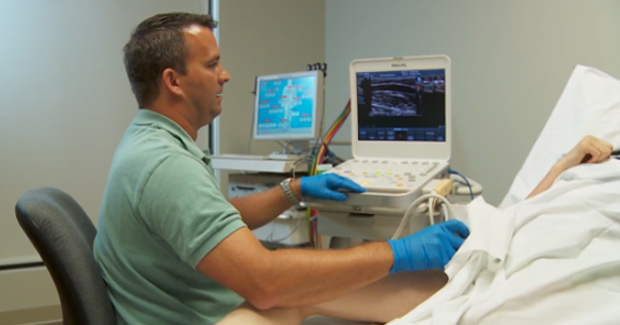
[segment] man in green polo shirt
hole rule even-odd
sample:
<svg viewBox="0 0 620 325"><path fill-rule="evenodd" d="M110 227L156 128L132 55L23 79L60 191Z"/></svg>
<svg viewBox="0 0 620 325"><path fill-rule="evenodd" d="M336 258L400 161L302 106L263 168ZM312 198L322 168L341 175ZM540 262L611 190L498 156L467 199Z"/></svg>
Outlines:
<svg viewBox="0 0 620 325"><path fill-rule="evenodd" d="M303 196L336 200L346 200L342 191L363 192L363 188L348 179L333 175L302 177L255 195L228 200L218 190L210 162L210 153L199 149L195 142L198 130L220 114L223 86L231 78L220 62L220 54L212 30L216 26L209 16L181 13L155 15L138 25L124 49L124 61L128 77L140 109L125 133L114 156L102 204L94 252L108 286L120 324L213 324L244 302L262 310L278 307L308 306L330 300L368 285L393 273L443 267L469 233L462 223L455 221L436 225L403 239L369 243L348 249L319 251L304 249L266 250L250 231L271 221Z"/></svg>

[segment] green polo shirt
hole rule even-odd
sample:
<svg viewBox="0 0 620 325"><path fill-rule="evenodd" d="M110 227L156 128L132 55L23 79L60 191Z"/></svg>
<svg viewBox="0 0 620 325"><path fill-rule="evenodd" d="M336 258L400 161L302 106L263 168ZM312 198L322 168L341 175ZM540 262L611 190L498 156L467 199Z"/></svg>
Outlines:
<svg viewBox="0 0 620 325"><path fill-rule="evenodd" d="M245 226L238 212L219 191L210 162L208 153L203 152L182 128L170 119L152 111L141 109L125 133L115 153L101 207L97 234L94 244L94 254L109 288L119 324L213 324L240 304L244 300L232 291L196 270L197 263L225 238L238 229Z"/></svg>

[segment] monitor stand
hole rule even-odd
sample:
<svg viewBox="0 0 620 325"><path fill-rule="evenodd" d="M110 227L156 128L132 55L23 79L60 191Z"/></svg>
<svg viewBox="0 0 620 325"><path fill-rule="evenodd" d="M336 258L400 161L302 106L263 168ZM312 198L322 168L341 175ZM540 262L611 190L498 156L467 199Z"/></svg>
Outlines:
<svg viewBox="0 0 620 325"><path fill-rule="evenodd" d="M309 155L304 152L307 151L308 145L308 140L298 140L294 141L285 141L283 148L281 152L274 152L269 155L269 159L274 160L294 160L292 161L302 160L309 156Z"/></svg>

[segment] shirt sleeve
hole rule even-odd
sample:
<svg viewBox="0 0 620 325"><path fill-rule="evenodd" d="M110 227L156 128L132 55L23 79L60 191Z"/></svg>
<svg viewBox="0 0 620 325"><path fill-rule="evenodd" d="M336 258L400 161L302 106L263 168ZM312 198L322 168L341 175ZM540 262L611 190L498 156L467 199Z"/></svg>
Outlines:
<svg viewBox="0 0 620 325"><path fill-rule="evenodd" d="M224 239L240 228L246 226L238 212L226 199L219 190L213 174L203 162L191 156L185 155L176 155L165 158L153 172L144 185L141 197L138 202L138 211L140 216L151 231L173 249L180 258L194 267L206 255Z"/></svg>

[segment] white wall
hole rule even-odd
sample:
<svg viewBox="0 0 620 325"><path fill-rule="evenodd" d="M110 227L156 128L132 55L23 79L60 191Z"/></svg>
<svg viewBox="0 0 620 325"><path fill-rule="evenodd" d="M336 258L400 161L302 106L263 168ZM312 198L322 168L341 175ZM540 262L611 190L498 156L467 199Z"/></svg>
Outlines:
<svg viewBox="0 0 620 325"><path fill-rule="evenodd" d="M492 205L500 202L547 119L575 64L594 66L620 78L620 1L612 0L530 0L508 1L474 0L463 1L443 0L426 1L422 0L326 0L326 61L330 65L326 98L327 102L326 124L335 119L349 96L348 63L357 58L435 54L448 54L452 60L453 112L453 131L452 167L480 182L484 187L484 196ZM337 136L337 140L350 140L350 125L347 121Z"/></svg>
<svg viewBox="0 0 620 325"><path fill-rule="evenodd" d="M122 61L122 48L129 38L131 30L143 19L156 13L174 11L208 12L208 0L104 0L92 1L70 0L21 0L17 1L0 1L0 56L2 63L0 70L0 204L0 265L39 259L35 251L17 223L14 214L14 206L20 195L30 189L41 186L53 186L65 190L77 199L95 222L113 153L126 127L138 110L126 77ZM14 271L0 272L2 286L3 298L10 299L12 303L0 303L0 318L5 310L33 307L14 303L30 301L33 305L58 304L57 297L44 269L26 271L46 283L38 292L24 292L22 284L3 280L14 279ZM38 299L29 299L29 295L35 295Z"/></svg>

